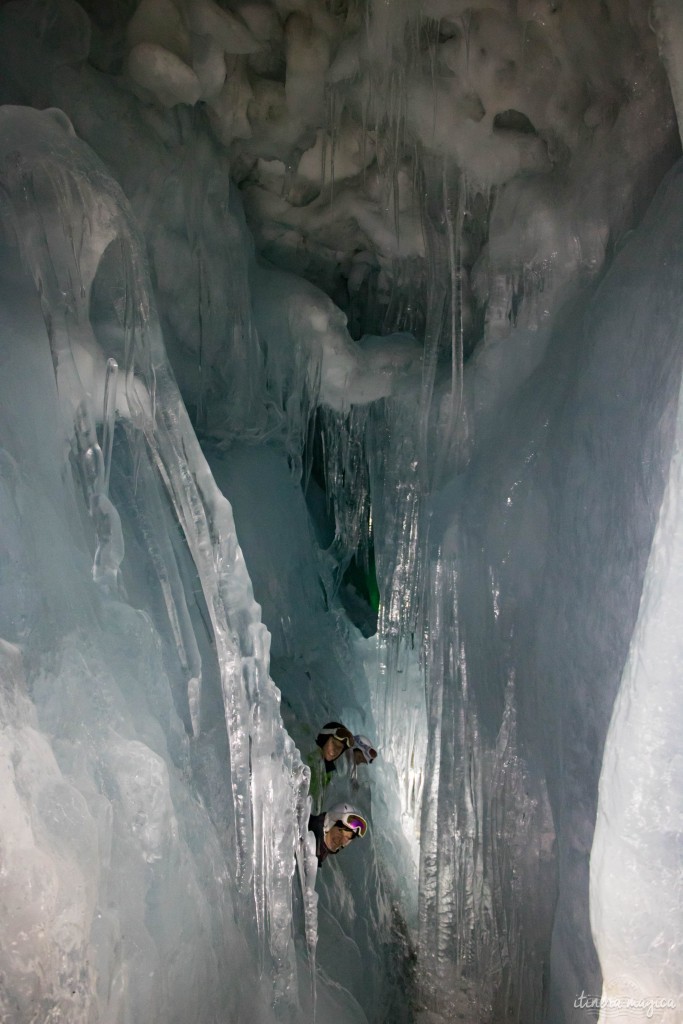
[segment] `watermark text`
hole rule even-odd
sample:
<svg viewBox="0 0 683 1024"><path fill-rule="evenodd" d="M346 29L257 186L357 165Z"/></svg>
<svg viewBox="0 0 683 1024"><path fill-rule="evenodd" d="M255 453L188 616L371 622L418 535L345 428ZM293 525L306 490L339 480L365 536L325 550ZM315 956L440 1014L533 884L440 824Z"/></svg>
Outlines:
<svg viewBox="0 0 683 1024"><path fill-rule="evenodd" d="M601 1013L644 1015L649 1019L653 1018L656 1012L668 1010L675 1010L677 1005L676 1000L668 997L596 996L590 995L583 992L574 999L574 1008L587 1010L596 1014Z"/></svg>

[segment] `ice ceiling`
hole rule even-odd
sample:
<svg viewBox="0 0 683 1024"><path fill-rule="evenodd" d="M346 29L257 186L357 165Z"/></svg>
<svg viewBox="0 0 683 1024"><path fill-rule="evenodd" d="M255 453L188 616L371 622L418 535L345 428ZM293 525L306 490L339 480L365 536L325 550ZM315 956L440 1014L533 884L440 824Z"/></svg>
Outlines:
<svg viewBox="0 0 683 1024"><path fill-rule="evenodd" d="M190 0L24 0L0 5L0 1019L9 1023L170 1024L314 1020L404 1024L584 1021L602 996L603 1012L672 1024L683 1014L681 603L683 197L678 120L683 119L683 16L677 0L423 0L308 0L285 2ZM371 769L337 773L328 801L352 797L371 821L370 836L316 870L307 834L307 759L319 724L335 717L376 740L382 754Z"/></svg>

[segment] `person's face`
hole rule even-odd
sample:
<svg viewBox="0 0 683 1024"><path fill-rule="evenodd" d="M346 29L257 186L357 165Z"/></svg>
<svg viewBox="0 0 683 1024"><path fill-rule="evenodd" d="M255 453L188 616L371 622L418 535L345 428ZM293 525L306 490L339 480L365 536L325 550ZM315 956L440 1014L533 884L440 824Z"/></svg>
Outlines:
<svg viewBox="0 0 683 1024"><path fill-rule="evenodd" d="M354 834L352 830L344 828L335 824L325 835L324 840L330 852L334 853L348 845L354 839Z"/></svg>
<svg viewBox="0 0 683 1024"><path fill-rule="evenodd" d="M344 749L344 743L334 736L329 736L322 748L323 757L327 761L334 761L340 756Z"/></svg>

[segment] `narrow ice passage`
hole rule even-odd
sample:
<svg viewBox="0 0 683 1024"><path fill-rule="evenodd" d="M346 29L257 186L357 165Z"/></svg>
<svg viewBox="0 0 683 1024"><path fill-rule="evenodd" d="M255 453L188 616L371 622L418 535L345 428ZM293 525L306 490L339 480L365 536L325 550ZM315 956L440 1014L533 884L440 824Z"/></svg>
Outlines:
<svg viewBox="0 0 683 1024"><path fill-rule="evenodd" d="M602 1003L602 1024L626 1007L631 1019L672 1024L683 1014L680 843L678 491L683 294L680 29L677 5L666 2L368 2L16 0L0 5L0 994L0 1020L82 1024L336 1021L373 1024L579 1024ZM369 834L316 870L308 834L308 760L320 725L333 719L373 739L380 757L352 773L343 759L324 797L328 806L350 799L370 823Z"/></svg>

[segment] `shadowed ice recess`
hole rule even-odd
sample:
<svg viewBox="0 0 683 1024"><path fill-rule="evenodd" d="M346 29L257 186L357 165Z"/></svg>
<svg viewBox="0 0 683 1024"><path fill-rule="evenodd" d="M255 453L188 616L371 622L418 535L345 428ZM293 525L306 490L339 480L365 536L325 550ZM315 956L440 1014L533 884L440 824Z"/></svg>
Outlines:
<svg viewBox="0 0 683 1024"><path fill-rule="evenodd" d="M588 0L580 5L539 0L119 0L17 0L0 5L0 928L1 1024L295 1024L564 1024L590 1021L683 1022L682 558L683 180L678 122L683 115L683 18L676 0ZM351 801L369 821L369 834L316 869L306 765L321 724L334 719L371 738L380 757L354 771L342 758L324 804Z"/></svg>

